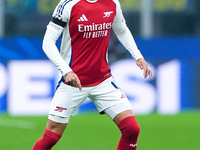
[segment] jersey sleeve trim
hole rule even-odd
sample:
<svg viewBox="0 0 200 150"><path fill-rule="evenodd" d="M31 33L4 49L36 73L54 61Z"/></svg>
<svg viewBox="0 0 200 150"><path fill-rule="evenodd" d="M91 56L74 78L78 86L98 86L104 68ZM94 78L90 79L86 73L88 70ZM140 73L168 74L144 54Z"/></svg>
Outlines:
<svg viewBox="0 0 200 150"><path fill-rule="evenodd" d="M68 2L69 4L69 2L73 0L63 0L65 1L61 2L57 9L57 12L56 13L60 15L64 14L63 13L64 8Z"/></svg>

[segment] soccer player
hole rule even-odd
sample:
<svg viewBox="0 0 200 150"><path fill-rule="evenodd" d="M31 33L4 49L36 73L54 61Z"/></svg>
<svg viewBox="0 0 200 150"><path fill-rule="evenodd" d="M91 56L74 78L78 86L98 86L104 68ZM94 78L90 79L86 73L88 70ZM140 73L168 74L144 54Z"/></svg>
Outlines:
<svg viewBox="0 0 200 150"><path fill-rule="evenodd" d="M107 60L107 53L111 28L113 29L119 40L132 55L140 69L143 69L144 78L152 78L153 75L142 55L138 49L132 36L125 22L120 5L119 0L61 0L55 9L52 21L48 24L43 43L43 49L48 57L61 73L61 78L51 104L48 119L49 119L43 135L33 146L33 150L50 150L57 142L61 137L66 127L70 117L84 101L88 97L92 100L101 114L106 113L117 125L122 134L122 135L117 146L117 150L136 150L137 146L137 141L140 129L133 112L130 103L125 95L116 84L112 76ZM62 40L60 52L58 50L55 43L62 33Z"/></svg>

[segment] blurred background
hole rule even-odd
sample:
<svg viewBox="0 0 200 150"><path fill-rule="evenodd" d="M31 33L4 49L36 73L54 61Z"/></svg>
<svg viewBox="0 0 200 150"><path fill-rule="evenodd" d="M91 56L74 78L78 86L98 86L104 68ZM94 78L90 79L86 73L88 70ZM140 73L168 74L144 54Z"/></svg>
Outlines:
<svg viewBox="0 0 200 150"><path fill-rule="evenodd" d="M111 67L111 71L114 76L117 83L126 94L130 101L142 130L140 136L138 150L167 150L171 149L176 150L196 150L200 147L199 143L200 125L200 77L200 0L120 0L126 22L134 37L138 47L148 63L154 74L154 79L143 79L142 71L135 65L135 62L117 39L112 31L109 46L109 63ZM30 149L34 143L42 134L45 127L50 103L56 87L58 78L58 71L47 58L42 49L42 42L46 27L51 19L51 15L59 0L0 0L0 134L0 146L5 150L19 150L23 145L23 149ZM68 145L69 150L91 149L100 150L114 149L121 133L113 125L108 118L99 117L96 109L93 103L88 98L78 109L77 114L87 114L85 115L77 115L72 118L73 125L68 127L67 134L70 136L64 136L55 149L62 150ZM94 134L99 138L98 142L92 138ZM60 48L60 38L56 44ZM91 120L87 125L84 120ZM95 122L95 126L90 125ZM74 144L75 141L80 144ZM13 144L9 144L11 140Z"/></svg>
<svg viewBox="0 0 200 150"><path fill-rule="evenodd" d="M153 80L144 80L141 71L135 66L135 62L117 39L113 31L111 34L109 50L109 63L118 84L125 91L133 106L136 114L147 114L153 112L157 112L163 114L175 114L181 111L190 110L198 110L200 106L200 78L199 80L200 72L199 68L200 62L200 0L120 0L126 22L132 33L139 48L147 61L154 72L154 76ZM52 13L59 0L0 0L0 97L0 113L8 113L12 115L43 115L48 113L49 104L55 90L57 82L58 73L54 66L50 63L42 50L42 42L46 27L51 18ZM79 112L91 110L96 112L96 107L88 100L80 107ZM57 44L60 45L60 39Z"/></svg>

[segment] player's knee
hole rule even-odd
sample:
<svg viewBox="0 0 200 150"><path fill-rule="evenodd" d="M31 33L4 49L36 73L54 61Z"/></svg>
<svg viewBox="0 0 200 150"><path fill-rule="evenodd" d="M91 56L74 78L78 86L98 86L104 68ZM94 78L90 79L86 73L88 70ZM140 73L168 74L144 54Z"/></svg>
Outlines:
<svg viewBox="0 0 200 150"><path fill-rule="evenodd" d="M122 120L118 125L119 128L122 134L122 138L125 140L129 141L133 141L137 140L138 137L140 132L140 127L134 116L130 116L132 117L128 117Z"/></svg>
<svg viewBox="0 0 200 150"><path fill-rule="evenodd" d="M132 141L136 140L139 135L140 131L140 127L138 123L135 123L125 128L124 129L122 132L122 138L126 139L124 140Z"/></svg>

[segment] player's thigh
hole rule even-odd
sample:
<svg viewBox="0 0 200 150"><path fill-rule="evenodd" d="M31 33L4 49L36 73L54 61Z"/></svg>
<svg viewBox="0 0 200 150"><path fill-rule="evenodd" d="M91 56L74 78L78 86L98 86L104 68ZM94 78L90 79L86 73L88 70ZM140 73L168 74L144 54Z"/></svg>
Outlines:
<svg viewBox="0 0 200 150"><path fill-rule="evenodd" d="M132 108L125 94L117 85L112 77L110 77L99 85L92 91L90 96L91 98L94 102L97 108L100 113L106 113L111 119L115 119L113 118L120 113L128 110L132 111Z"/></svg>
<svg viewBox="0 0 200 150"><path fill-rule="evenodd" d="M68 123L69 117L73 115L80 105L84 102L87 97L87 92L84 90L80 91L78 88L67 85L62 82L57 89L54 95L53 99L51 103L49 114L49 119L56 122L63 123Z"/></svg>

